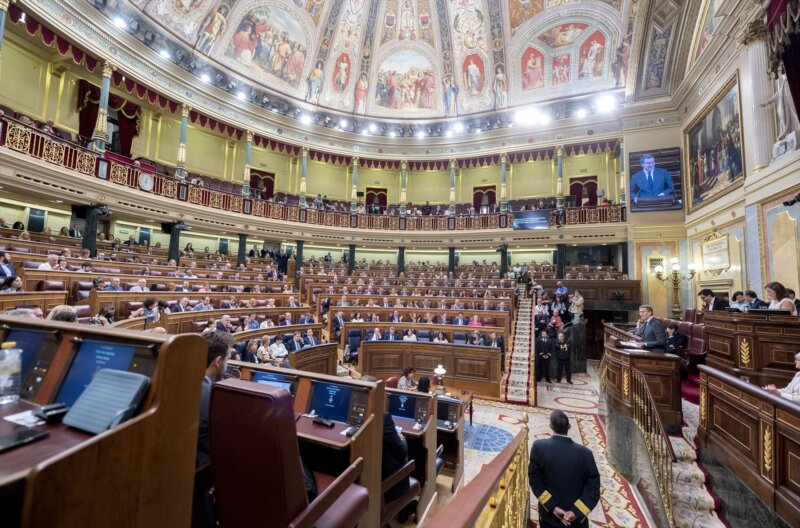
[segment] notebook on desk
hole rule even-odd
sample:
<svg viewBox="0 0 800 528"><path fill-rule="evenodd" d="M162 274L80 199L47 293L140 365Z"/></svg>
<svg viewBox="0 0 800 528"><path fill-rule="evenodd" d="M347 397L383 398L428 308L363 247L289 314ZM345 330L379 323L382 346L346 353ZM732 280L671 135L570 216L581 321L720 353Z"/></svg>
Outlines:
<svg viewBox="0 0 800 528"><path fill-rule="evenodd" d="M640 349L642 348L642 344L641 342L633 341L620 341L620 345L623 347L630 348L635 348Z"/></svg>

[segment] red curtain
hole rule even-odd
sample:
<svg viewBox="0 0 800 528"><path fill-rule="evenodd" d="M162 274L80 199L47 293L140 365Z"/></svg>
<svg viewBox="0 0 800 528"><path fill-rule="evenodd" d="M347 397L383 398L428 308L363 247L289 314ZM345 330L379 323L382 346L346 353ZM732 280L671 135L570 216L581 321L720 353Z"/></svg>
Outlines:
<svg viewBox="0 0 800 528"><path fill-rule="evenodd" d="M570 195L575 198L575 203L578 207L582 204L583 198L583 193L584 187L582 183L575 182L570 184Z"/></svg>
<svg viewBox="0 0 800 528"><path fill-rule="evenodd" d="M120 141L120 154L130 158L132 141L138 134L140 107L119 96L110 94L108 107L118 112L119 135ZM91 138L96 124L100 95L100 88L82 79L78 86L77 107L79 114L79 132L83 137Z"/></svg>
<svg viewBox="0 0 800 528"><path fill-rule="evenodd" d="M496 202L496 185L489 186L473 187L473 206L478 213L482 205L491 206Z"/></svg>
<svg viewBox="0 0 800 528"><path fill-rule="evenodd" d="M585 198L587 201L586 206L597 206L597 188L598 190L597 176L586 176L584 177L578 177L570 178L570 195L575 197L575 201L576 207L581 207Z"/></svg>
<svg viewBox="0 0 800 528"><path fill-rule="evenodd" d="M784 65L787 77L787 81L791 92L793 101L796 109L800 109L800 33L796 33L789 36L789 42L786 47L786 49L782 55L782 61Z"/></svg>
<svg viewBox="0 0 800 528"><path fill-rule="evenodd" d="M387 195L387 188L375 188L368 187L366 190L365 200L366 208L373 204L380 206L382 212L386 207L388 202Z"/></svg>
<svg viewBox="0 0 800 528"><path fill-rule="evenodd" d="M258 171L251 169L250 176L250 185L251 191L258 191L257 197L263 199L267 199L274 196L275 175L273 173L269 173Z"/></svg>

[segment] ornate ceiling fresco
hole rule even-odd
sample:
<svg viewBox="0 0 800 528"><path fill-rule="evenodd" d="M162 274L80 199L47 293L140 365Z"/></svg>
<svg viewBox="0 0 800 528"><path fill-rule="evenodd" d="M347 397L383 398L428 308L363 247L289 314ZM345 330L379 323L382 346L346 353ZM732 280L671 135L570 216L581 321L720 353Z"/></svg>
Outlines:
<svg viewBox="0 0 800 528"><path fill-rule="evenodd" d="M300 101L339 112L390 119L433 119L483 113L538 102L626 87L640 0L595 0L574 2L567 0L331 0L132 0L125 7L126 19L137 11L159 33L154 40L179 41L187 51L253 84ZM120 11L105 10L112 17Z"/></svg>

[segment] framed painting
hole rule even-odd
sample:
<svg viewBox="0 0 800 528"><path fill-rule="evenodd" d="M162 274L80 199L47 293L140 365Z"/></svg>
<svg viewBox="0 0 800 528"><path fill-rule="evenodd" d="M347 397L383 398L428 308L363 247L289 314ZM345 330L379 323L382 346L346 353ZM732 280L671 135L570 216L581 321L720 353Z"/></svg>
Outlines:
<svg viewBox="0 0 800 528"><path fill-rule="evenodd" d="M741 105L738 71L698 114L683 132L685 171L686 212L691 213L743 184L745 163L741 116Z"/></svg>

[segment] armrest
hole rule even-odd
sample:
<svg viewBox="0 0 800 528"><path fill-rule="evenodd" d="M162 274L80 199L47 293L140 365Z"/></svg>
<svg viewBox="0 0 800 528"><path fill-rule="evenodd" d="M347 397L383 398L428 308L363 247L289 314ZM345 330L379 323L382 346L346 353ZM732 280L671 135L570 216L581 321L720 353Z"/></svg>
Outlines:
<svg viewBox="0 0 800 528"><path fill-rule="evenodd" d="M411 459L401 468L382 482L381 489L381 493L383 494L400 482L404 478L409 477L415 466L415 460Z"/></svg>
<svg viewBox="0 0 800 528"><path fill-rule="evenodd" d="M352 464L338 477L310 504L289 524L289 528L313 528L314 525L343 494L346 490L361 475L363 459L360 457Z"/></svg>
<svg viewBox="0 0 800 528"><path fill-rule="evenodd" d="M444 447L443 443L442 445L441 443L436 450L436 458L441 458L443 453Z"/></svg>

